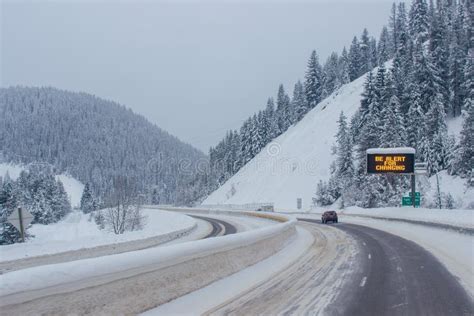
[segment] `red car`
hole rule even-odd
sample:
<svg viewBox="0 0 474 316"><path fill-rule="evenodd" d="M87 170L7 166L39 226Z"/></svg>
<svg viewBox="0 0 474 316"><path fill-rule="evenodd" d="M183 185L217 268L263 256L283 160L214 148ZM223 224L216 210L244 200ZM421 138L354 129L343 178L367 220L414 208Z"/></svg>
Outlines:
<svg viewBox="0 0 474 316"><path fill-rule="evenodd" d="M324 224L330 221L334 223L337 223L338 221L338 217L336 212L334 211L327 211L323 213L321 218L321 222Z"/></svg>

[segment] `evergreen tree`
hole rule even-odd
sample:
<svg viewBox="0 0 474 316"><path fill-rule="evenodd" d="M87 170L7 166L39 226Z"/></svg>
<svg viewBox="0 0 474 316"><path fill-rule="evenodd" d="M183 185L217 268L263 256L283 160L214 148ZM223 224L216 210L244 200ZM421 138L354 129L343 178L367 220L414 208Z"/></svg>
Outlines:
<svg viewBox="0 0 474 316"><path fill-rule="evenodd" d="M464 120L463 124L459 146L456 152L456 173L457 173L464 177L474 177L472 171L474 167L474 108L473 100L471 97L470 103L471 103L467 109ZM471 180L471 185L474 184Z"/></svg>
<svg viewBox="0 0 474 316"><path fill-rule="evenodd" d="M95 211L95 203L92 191L89 183L86 183L85 187L84 187L80 203L80 207L83 212L83 213L87 214Z"/></svg>
<svg viewBox="0 0 474 316"><path fill-rule="evenodd" d="M372 60L371 55L370 40L367 29L364 29L362 34L361 36L361 40L359 44L361 60L359 69L358 76L365 74L367 72L372 69L371 60Z"/></svg>
<svg viewBox="0 0 474 316"><path fill-rule="evenodd" d="M392 95L387 106L382 109L382 113L383 127L380 142L381 147L389 148L390 147L402 147L406 146L406 134L404 120L400 110L400 103L396 95Z"/></svg>
<svg viewBox="0 0 474 316"><path fill-rule="evenodd" d="M278 127L277 120L273 98L269 98L267 102L266 109L265 109L268 122L268 132L267 143L269 143L275 138L280 135Z"/></svg>
<svg viewBox="0 0 474 316"><path fill-rule="evenodd" d="M350 81L352 81L356 79L361 75L362 75L361 69L363 69L363 64L364 60L359 44L357 37L354 37L349 50L349 73Z"/></svg>
<svg viewBox="0 0 474 316"><path fill-rule="evenodd" d="M335 171L333 176L338 188L341 195L344 195L347 190L352 186L352 180L354 176L353 149L352 138L350 134L350 130L347 124L347 117L341 111L338 121L338 132L336 135L337 144L336 147L336 160Z"/></svg>
<svg viewBox="0 0 474 316"><path fill-rule="evenodd" d="M325 91L326 89L328 95L330 94L341 86L342 84L340 80L339 69L339 58L337 54L333 52L330 56L326 62L324 67L325 79L324 84L325 82Z"/></svg>
<svg viewBox="0 0 474 316"><path fill-rule="evenodd" d="M280 134L286 131L292 123L291 118L292 118L291 111L291 107L290 109L291 104L289 96L285 92L283 85L280 85L279 87L277 99L277 107L276 111L278 128Z"/></svg>
<svg viewBox="0 0 474 316"><path fill-rule="evenodd" d="M323 73L322 68L318 60L318 55L314 49L308 62L307 69L305 77L305 89L306 99L310 107L310 108L314 108L321 100L323 92Z"/></svg>
<svg viewBox="0 0 474 316"><path fill-rule="evenodd" d="M377 50L378 52L378 64L382 64L389 60L391 58L393 50L391 41L390 40L390 36L387 27L384 26L381 33L379 41Z"/></svg>
<svg viewBox="0 0 474 316"><path fill-rule="evenodd" d="M306 99L303 85L299 80L295 85L293 92L292 105L293 110L294 108L294 113L293 122L297 122L301 120L308 111L309 113L310 107Z"/></svg>
<svg viewBox="0 0 474 316"><path fill-rule="evenodd" d="M344 47L340 57L339 60L339 80L341 84L346 84L350 82L349 65L349 59L347 51L345 47Z"/></svg>
<svg viewBox="0 0 474 316"><path fill-rule="evenodd" d="M20 241L20 234L16 228L8 222L8 216L14 211L17 206L17 201L14 192L13 184L11 180L5 181L4 179L2 186L0 189L0 245L11 244Z"/></svg>
<svg viewBox="0 0 474 316"><path fill-rule="evenodd" d="M410 29L410 33L412 37L418 44L422 44L428 37L429 24L428 17L428 6L425 0L413 0L410 11L409 16Z"/></svg>

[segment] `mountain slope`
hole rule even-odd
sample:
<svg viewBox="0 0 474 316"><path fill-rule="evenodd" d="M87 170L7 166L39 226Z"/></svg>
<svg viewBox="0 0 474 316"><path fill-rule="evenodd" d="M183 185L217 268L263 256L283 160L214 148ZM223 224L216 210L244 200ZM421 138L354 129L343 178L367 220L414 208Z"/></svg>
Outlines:
<svg viewBox="0 0 474 316"><path fill-rule="evenodd" d="M330 176L330 166L333 160L331 148L335 142L335 136L337 132L337 120L342 110L350 118L359 108L365 77L365 75L342 87L320 103L299 122L264 148L259 154L223 185L206 199L202 204L236 204L266 202L274 202L277 209L296 208L296 198L303 198L303 208L309 208L319 180L327 180Z"/></svg>
<svg viewBox="0 0 474 316"><path fill-rule="evenodd" d="M302 198L303 209L309 209L312 205L312 199L315 195L317 184L320 180L327 181L331 174L331 165L335 158L332 154L332 148L336 141L337 121L342 110L347 117L351 118L359 108L366 75L352 82L343 86L319 104L299 122L264 148L261 152L223 185L208 197L202 204L225 204L274 203L276 210L296 210L297 198ZM442 193L453 195L457 208L472 208L474 199L474 189L464 186L465 180L443 172L439 178ZM432 206L436 187L436 175L430 178L418 177L418 188L422 192L425 206ZM458 137L462 122L461 118L448 119L448 133Z"/></svg>
<svg viewBox="0 0 474 316"><path fill-rule="evenodd" d="M47 163L55 166L57 173L68 173L83 183L90 182L96 193L104 196L112 186L113 177L123 176L136 181L140 191L148 194L149 201L157 203L180 203L183 188L194 176L197 162L208 159L203 153L189 145L184 143L123 106L85 93L76 93L50 88L35 88L14 87L0 89L0 160L23 164L34 162Z"/></svg>

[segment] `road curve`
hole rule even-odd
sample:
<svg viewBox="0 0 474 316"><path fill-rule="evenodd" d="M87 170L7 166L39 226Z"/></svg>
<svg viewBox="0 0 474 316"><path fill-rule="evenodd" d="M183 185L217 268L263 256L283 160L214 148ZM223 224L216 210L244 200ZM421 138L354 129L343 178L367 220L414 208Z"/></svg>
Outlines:
<svg viewBox="0 0 474 316"><path fill-rule="evenodd" d="M352 286L354 295L345 303L348 314L383 315L472 315L474 311L473 303L469 296L456 279L433 255L415 243L397 236L378 230L357 225L344 224L337 227L358 239L363 245L360 255L362 270L360 277L360 283L356 282Z"/></svg>
<svg viewBox="0 0 474 316"><path fill-rule="evenodd" d="M474 315L474 305L471 298L453 275L430 253L415 243L400 237L375 229L353 224L337 224L332 226L341 230L352 236L359 244L359 251L357 257L358 266L351 282L344 287L336 299L335 304L328 307L327 313L336 315Z"/></svg>
<svg viewBox="0 0 474 316"><path fill-rule="evenodd" d="M237 231L236 227L229 223L225 221L213 218L195 215L190 214L186 214L192 217L198 219L206 221L210 224L211 224L212 228L211 232L202 239L204 239L212 237L215 237L223 235L235 234Z"/></svg>
<svg viewBox="0 0 474 316"><path fill-rule="evenodd" d="M207 312L208 315L399 315L474 315L473 301L459 283L435 257L415 243L391 234L362 226L346 224L323 225L319 220L300 220L299 224L314 235L315 241L308 251L291 266L239 296Z"/></svg>
<svg viewBox="0 0 474 316"><path fill-rule="evenodd" d="M96 247L74 250L64 252L25 258L10 261L0 262L0 274L6 273L14 271L43 265L60 263L97 257L122 253L126 252L146 249L161 246L171 240L162 240L162 236L156 236L144 239L128 241L116 244L101 245ZM192 215L188 214L189 216L194 217L207 222L212 226L212 231L205 236L199 238L202 239L237 233L237 228L227 222L213 218Z"/></svg>

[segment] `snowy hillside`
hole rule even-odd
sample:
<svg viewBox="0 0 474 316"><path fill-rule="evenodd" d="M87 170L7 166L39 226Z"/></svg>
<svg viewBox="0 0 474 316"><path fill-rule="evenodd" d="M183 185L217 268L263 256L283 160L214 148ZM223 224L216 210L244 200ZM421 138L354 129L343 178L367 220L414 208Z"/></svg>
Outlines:
<svg viewBox="0 0 474 316"><path fill-rule="evenodd" d="M60 180L63 184L65 190L70 200L72 208L79 207L82 194L84 188L84 184L72 177L65 174L61 174L55 177ZM16 180L19 176L21 171L24 170L24 167L15 164L5 163L0 163L0 177L4 177L8 171L9 178Z"/></svg>
<svg viewBox="0 0 474 316"><path fill-rule="evenodd" d="M335 135L337 131L337 120L342 110L348 117L352 116L359 107L365 76L363 76L342 87L324 100L310 112L298 123L265 147L258 155L222 186L208 197L202 204L233 204L267 202L274 202L277 209L296 208L296 198L303 198L303 209L309 208L316 189L316 185L319 180L327 180L330 176L330 166L333 160L331 148L335 142Z"/></svg>
<svg viewBox="0 0 474 316"><path fill-rule="evenodd" d="M337 132L337 121L341 111L348 117L352 116L360 106L361 97L366 75L342 87L320 103L299 122L264 148L259 154L223 185L209 196L203 203L207 205L216 204L237 204L274 202L276 210L296 210L296 198L302 198L302 209L308 211L311 207L317 184L320 180L327 181L330 176L330 166L333 161L332 148L336 141L335 136ZM444 172L440 172L440 180L441 194L451 194L455 201L455 208L472 208L474 204L474 189L465 187L465 180L458 177L453 177ZM418 177L426 207L432 204L436 188L436 178ZM458 136L461 129L462 119L456 118L447 121L449 134Z"/></svg>

